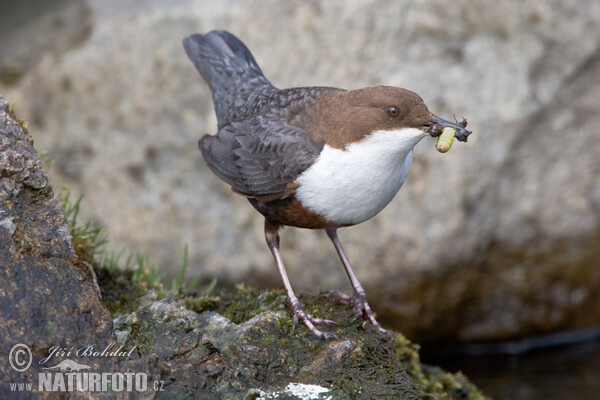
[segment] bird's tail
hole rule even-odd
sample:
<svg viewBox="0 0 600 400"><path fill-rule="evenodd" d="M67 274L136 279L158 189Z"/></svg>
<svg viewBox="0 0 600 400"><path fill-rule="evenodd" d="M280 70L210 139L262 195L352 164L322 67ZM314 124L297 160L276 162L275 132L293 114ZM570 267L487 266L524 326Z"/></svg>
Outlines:
<svg viewBox="0 0 600 400"><path fill-rule="evenodd" d="M259 97L263 94L275 89L265 77L249 50L237 37L226 31L212 31L204 35L195 34L183 39L183 45L188 56L211 89L219 128L228 122L235 120L237 116L243 117L244 107L252 97Z"/></svg>

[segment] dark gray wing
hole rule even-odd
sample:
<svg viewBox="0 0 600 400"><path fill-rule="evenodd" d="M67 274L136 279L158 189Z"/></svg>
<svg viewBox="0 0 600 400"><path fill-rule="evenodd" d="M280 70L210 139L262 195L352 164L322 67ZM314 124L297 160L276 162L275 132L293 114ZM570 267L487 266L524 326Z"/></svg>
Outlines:
<svg viewBox="0 0 600 400"><path fill-rule="evenodd" d="M247 121L230 123L222 127L216 136L206 135L199 142L200 149L207 164L214 173L231 186L233 190L248 197L254 197L266 201L288 197L294 194L297 176L311 165L322 150L323 144L313 140L300 128L259 116Z"/></svg>

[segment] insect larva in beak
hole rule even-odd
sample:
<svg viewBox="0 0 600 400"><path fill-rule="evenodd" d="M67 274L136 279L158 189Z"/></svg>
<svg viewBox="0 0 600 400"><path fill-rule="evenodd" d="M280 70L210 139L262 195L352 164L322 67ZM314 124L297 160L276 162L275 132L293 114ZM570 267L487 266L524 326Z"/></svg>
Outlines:
<svg viewBox="0 0 600 400"><path fill-rule="evenodd" d="M438 138L436 145L436 150L442 153L447 152L451 147L454 140L455 136L456 129L449 127L444 128L442 134Z"/></svg>

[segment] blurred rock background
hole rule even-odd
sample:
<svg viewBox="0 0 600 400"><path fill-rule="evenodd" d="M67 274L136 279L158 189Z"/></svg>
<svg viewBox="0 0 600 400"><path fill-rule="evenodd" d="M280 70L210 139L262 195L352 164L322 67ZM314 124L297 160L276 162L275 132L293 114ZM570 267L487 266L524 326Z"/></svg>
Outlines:
<svg viewBox="0 0 600 400"><path fill-rule="evenodd" d="M263 220L242 197L235 195L206 168L195 143L204 133L217 131L209 90L185 55L180 39L192 33L225 28L240 37L249 47L268 78L277 87L320 85L353 88L382 84L406 87L420 94L434 113L447 118L466 116L474 133L467 144L459 143L445 156L434 151L434 139L424 139L415 149L414 163L406 184L393 202L373 220L341 231L340 236L381 322L419 341L437 340L488 341L594 326L600 318L600 234L600 30L600 1L411 2L407 1L199 1L70 0L40 1L0 2L0 90L29 124L37 149L55 161L48 172L53 187L70 186L75 195L83 192L82 221L90 218L109 228L112 249L125 247L148 255L164 272L180 269L184 244L190 247L190 275L216 275L222 285L242 282L273 287L282 285L263 238ZM282 253L295 288L307 290L350 289L342 267L324 233L288 228L282 234Z"/></svg>

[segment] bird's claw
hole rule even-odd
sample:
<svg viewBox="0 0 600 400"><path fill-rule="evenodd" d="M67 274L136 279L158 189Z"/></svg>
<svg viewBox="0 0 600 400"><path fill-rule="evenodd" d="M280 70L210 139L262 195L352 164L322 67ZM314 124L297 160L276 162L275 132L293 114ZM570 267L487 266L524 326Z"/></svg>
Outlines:
<svg viewBox="0 0 600 400"><path fill-rule="evenodd" d="M306 312L303 307L299 302L292 302L290 306L292 313L293 328L295 329L297 325L300 321L306 326L309 331L324 340L338 340L337 336L333 332L322 331L316 328L315 325L336 326L337 324L335 321L317 318Z"/></svg>
<svg viewBox="0 0 600 400"><path fill-rule="evenodd" d="M327 294L333 298L352 307L354 314L352 321L353 322L362 317L376 328L380 332L384 334L388 334L391 332L381 327L381 326L377 321L368 303L365 295L355 292L353 296L350 296L344 293L337 291L328 291Z"/></svg>

